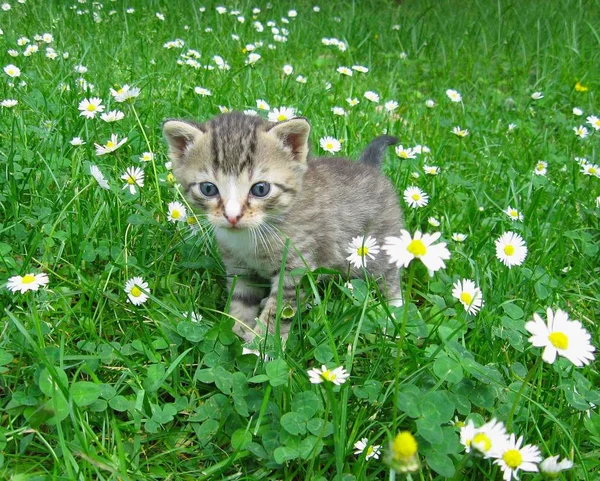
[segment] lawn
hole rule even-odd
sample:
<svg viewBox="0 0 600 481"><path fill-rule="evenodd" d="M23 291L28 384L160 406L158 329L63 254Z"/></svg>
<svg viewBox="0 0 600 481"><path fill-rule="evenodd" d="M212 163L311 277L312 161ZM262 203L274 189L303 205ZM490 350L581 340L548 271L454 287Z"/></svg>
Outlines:
<svg viewBox="0 0 600 481"><path fill-rule="evenodd" d="M600 472L600 375L594 346L599 346L600 274L600 1L417 0L204 2L176 0L55 1L11 0L0 5L0 478L10 480L397 480L540 480L555 473L560 479L599 480ZM293 320L289 341L261 343L259 356L243 351L244 344L233 334L224 267L209 228L193 211L172 173L161 126L164 118L207 120L230 109L274 119L301 115L310 121L312 156L355 158L379 134L395 135L401 144L387 151L382 170L394 182L406 219L406 236L437 235L448 251L444 266L428 273L425 257L416 256L401 272L404 306L392 308L380 294L375 278L350 279L342 272L322 278L319 270L302 272L297 294L300 308L278 313Z"/></svg>

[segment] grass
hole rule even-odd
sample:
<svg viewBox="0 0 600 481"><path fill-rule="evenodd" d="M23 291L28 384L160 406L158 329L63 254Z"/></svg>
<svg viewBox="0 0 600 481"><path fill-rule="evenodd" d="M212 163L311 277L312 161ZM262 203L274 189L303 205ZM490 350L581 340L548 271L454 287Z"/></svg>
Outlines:
<svg viewBox="0 0 600 481"><path fill-rule="evenodd" d="M598 346L599 178L582 174L576 156L597 165L598 135L584 117L600 114L600 1L529 1L322 2L318 13L306 1L226 4L246 18L216 12L217 3L134 1L98 4L55 1L16 3L0 11L0 59L22 69L17 79L0 72L0 99L17 99L15 107L0 107L0 279L44 271L50 278L47 288L21 294L0 288L0 478L18 480L252 479L363 480L404 478L387 465L389 445L399 431L410 431L418 441L421 468L411 479L501 480L499 466L465 454L455 422L471 419L478 425L495 417L547 456L558 454L575 462L566 479L597 480L600 472L600 374L596 363L577 369L564 357L551 364L541 362L541 349L532 347L524 325L537 312L545 318L546 307L561 308L583 323ZM244 354L224 311L228 298L218 251L207 236L192 233L187 225L167 223L167 203L183 199L169 175L160 122L172 116L204 120L219 113L219 106L240 110L256 107L256 99L265 99L271 107L292 106L311 121L313 153L323 155L317 140L329 134L342 141L342 154L355 158L371 139L385 131L399 137L404 146L426 145L432 151L404 161L389 153L383 168L401 193L416 184L431 196L427 207L405 210L408 231L441 232L452 255L445 268L429 277L422 265L413 262L402 274L406 303L394 320L372 281L353 280L350 291L343 276L317 283L315 272L303 275L304 299L313 308L296 313L287 348L271 349L267 360ZM495 257L494 240L507 231L519 232L529 248L525 264L508 269ZM486 305L472 317L451 294L454 281L472 278L483 293ZM126 118L114 123L79 116L78 102L97 95L110 110L121 109ZM344 366L352 375L342 386L309 384L308 368ZM211 56L220 54L232 68L209 70L176 64L188 47L201 52L200 65L215 64ZM124 283L135 275L148 282L150 299L138 307L127 302ZM120 177L128 166L144 167L145 183L134 196L123 190ZM140 96L126 103L115 103L108 89L126 84L141 88ZM115 152L97 158L93 143L104 144L113 132L129 140ZM353 454L353 445L362 438L383 448L380 460ZM245 44L264 41L257 64L246 66ZM111 186L103 191L88 173L91 164L98 165ZM16 40L25 35L40 51L26 58ZM274 41L268 20L289 31L286 43ZM335 69L359 64L371 69L344 77ZM524 214L523 222L513 222L503 211L510 205ZM340 39L348 44L345 51L321 43L323 37ZM461 92L464 101L455 104L444 94L448 88ZM392 115L379 108L388 99L400 103ZM53 43L34 42L34 34L53 33ZM548 163L546 176L533 175L539 159ZM378 106L362 96L368 89L380 94ZM572 130L586 124L591 134L582 140ZM462 140L449 132L457 125L470 131ZM424 164L440 166L439 176L425 175ZM253 7L265 29L261 34L253 27ZM183 49L162 46L178 38L185 40ZM79 77L94 85L91 94L81 90ZM194 94L196 85L212 90L211 97ZM155 160L143 164L138 157L150 150ZM53 61L44 56L48 45L59 54ZM453 232L467 234L465 242L452 241ZM334 116L333 106L344 107L347 116ZM79 147L69 143L77 135L87 143ZM285 63L294 67L292 76L282 74ZM345 101L352 96L361 102L353 108ZM88 67L83 75L74 70L76 64ZM543 479L535 472L524 479Z"/></svg>

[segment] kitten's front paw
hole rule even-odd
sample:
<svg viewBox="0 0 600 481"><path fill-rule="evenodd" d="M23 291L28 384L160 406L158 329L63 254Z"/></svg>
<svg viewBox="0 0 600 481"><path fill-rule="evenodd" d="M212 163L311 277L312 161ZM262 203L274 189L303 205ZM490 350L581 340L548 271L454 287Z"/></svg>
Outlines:
<svg viewBox="0 0 600 481"><path fill-rule="evenodd" d="M258 320L255 331L257 335L264 337L268 331L269 334L274 334L276 330L276 307L268 302L267 303ZM280 318L279 332L281 340L285 342L287 339L291 325L291 321L287 319L282 315Z"/></svg>

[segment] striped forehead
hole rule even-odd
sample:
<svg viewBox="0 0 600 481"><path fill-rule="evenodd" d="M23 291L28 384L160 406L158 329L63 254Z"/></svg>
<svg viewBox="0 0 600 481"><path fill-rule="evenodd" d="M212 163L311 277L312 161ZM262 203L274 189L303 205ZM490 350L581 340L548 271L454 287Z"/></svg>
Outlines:
<svg viewBox="0 0 600 481"><path fill-rule="evenodd" d="M246 170L253 171L257 141L257 131L261 124L260 119L257 123L254 118L242 114L237 115L225 115L218 117L210 124L213 171L220 171L225 173L238 175Z"/></svg>

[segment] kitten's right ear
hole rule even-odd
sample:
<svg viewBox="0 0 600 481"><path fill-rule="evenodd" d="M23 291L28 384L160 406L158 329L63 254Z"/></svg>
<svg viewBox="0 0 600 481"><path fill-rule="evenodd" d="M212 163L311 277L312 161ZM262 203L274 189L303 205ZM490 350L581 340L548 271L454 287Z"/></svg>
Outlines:
<svg viewBox="0 0 600 481"><path fill-rule="evenodd" d="M268 131L269 134L273 135L288 149L290 149L294 160L304 163L307 159L308 151L308 138L310 131L310 125L306 119L301 117L297 117L292 119L274 124Z"/></svg>
<svg viewBox="0 0 600 481"><path fill-rule="evenodd" d="M169 146L169 156L173 162L181 161L187 149L199 139L204 133L200 125L176 119L168 119L163 122L163 133Z"/></svg>

